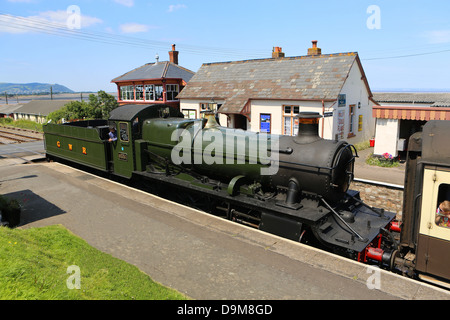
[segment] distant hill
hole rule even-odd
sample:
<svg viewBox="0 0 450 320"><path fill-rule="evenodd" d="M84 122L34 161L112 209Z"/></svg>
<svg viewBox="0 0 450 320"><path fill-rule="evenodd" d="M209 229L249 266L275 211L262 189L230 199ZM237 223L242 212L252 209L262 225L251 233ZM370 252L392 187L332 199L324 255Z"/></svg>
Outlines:
<svg viewBox="0 0 450 320"><path fill-rule="evenodd" d="M74 91L62 85L57 84L35 83L18 84L14 83L0 83L0 94L8 93L6 94L16 94L20 95L29 94L41 94L50 93L51 87L53 92L54 93L74 93Z"/></svg>

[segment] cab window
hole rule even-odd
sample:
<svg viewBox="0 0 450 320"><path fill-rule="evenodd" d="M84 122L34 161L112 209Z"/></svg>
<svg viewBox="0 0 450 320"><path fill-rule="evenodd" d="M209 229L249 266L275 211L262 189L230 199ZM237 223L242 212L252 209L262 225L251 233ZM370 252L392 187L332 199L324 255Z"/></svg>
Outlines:
<svg viewBox="0 0 450 320"><path fill-rule="evenodd" d="M119 126L119 132L120 140L123 142L129 142L128 131L128 123L120 123Z"/></svg>

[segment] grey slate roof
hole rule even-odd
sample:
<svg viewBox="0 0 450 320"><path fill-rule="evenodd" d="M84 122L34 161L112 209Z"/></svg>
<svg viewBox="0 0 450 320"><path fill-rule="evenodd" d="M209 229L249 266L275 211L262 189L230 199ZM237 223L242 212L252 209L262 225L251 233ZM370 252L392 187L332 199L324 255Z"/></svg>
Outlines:
<svg viewBox="0 0 450 320"><path fill-rule="evenodd" d="M380 103L405 103L412 104L417 103L426 104L430 104L431 107L450 107L450 92L447 93L433 92L375 92L374 91L373 96L374 100Z"/></svg>
<svg viewBox="0 0 450 320"><path fill-rule="evenodd" d="M28 114L46 116L50 113L57 110L61 108L66 104L75 100L32 100L21 107L15 110L14 113L24 114Z"/></svg>
<svg viewBox="0 0 450 320"><path fill-rule="evenodd" d="M8 115L14 113L14 111L23 106L23 104L3 104L5 105L0 105L0 114L4 114Z"/></svg>
<svg viewBox="0 0 450 320"><path fill-rule="evenodd" d="M203 65L177 97L179 99L223 99L226 101L218 111L224 113L240 113L249 99L310 100L319 100L332 101L337 100L339 94L352 66L356 62L360 65L357 53L343 53L326 55L293 57L272 59L262 59L217 63L208 63Z"/></svg>
<svg viewBox="0 0 450 320"><path fill-rule="evenodd" d="M154 79L168 78L177 79L182 79L187 83L195 73L176 64L166 61L154 63L149 63L142 66L126 73L125 74L114 79L110 82L116 82L137 80Z"/></svg>

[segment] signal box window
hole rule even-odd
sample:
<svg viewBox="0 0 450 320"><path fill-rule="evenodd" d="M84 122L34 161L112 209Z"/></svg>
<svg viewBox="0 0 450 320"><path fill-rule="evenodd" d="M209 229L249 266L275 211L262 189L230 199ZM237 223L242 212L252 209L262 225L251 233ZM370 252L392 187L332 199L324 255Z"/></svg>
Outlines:
<svg viewBox="0 0 450 320"><path fill-rule="evenodd" d="M120 88L121 100L126 101L131 101L135 99L134 96L134 86L132 85L128 85L130 86L121 86Z"/></svg>
<svg viewBox="0 0 450 320"><path fill-rule="evenodd" d="M144 100L144 89L143 85L137 85L135 86L136 96L136 100Z"/></svg>
<svg viewBox="0 0 450 320"><path fill-rule="evenodd" d="M177 96L179 92L178 87L179 89L179 86L175 84L167 84L166 86L167 96L167 100L172 101L177 100L176 97Z"/></svg>

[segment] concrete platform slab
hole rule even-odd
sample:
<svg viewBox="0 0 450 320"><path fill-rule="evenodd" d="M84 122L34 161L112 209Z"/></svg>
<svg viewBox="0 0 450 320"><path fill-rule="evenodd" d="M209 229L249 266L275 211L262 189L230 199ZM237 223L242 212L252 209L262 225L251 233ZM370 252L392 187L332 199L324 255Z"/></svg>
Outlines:
<svg viewBox="0 0 450 320"><path fill-rule="evenodd" d="M296 299L313 300L330 299L334 300L351 299L363 300L420 299L450 299L450 292L380 270L378 276L380 286L369 289L367 280L374 274L367 272L367 266L288 240L218 218L204 213L89 174L57 163L42 163L0 167L1 193L17 197L23 205L22 229L55 224L62 224L97 248L137 266L155 280L165 285L176 289L194 299L292 300Z"/></svg>

